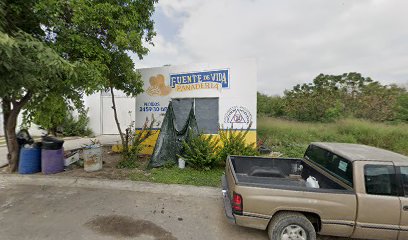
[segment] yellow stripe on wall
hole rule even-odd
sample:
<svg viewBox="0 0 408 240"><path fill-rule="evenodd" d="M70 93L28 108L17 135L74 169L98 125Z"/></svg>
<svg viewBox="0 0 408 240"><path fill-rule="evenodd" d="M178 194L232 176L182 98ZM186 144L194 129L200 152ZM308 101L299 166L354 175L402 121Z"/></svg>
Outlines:
<svg viewBox="0 0 408 240"><path fill-rule="evenodd" d="M153 130L153 134L142 144L144 146L141 152L141 154L146 154L150 155L153 153L154 147L158 138L160 131L161 130ZM245 139L247 144L249 144L256 143L257 136L255 130L250 130L247 134ZM111 148L113 152L121 152L122 150L122 146L120 145L115 145ZM238 132L242 132L246 130L235 130L234 133ZM141 130L136 130L137 133L140 133ZM219 137L219 134L215 134L215 135Z"/></svg>

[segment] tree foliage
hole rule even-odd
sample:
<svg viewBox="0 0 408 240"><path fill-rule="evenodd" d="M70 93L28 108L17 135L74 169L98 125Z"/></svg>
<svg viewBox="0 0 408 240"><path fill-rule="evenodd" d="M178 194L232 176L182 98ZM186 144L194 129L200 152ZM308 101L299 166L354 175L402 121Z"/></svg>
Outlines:
<svg viewBox="0 0 408 240"><path fill-rule="evenodd" d="M155 34L153 30L153 22L151 18L156 0L104 0L100 1L78 0L2 0L0 4L0 96L2 103L5 133L9 150L9 160L12 172L16 170L18 158L18 147L15 138L15 131L18 113L24 109L29 119L33 119L33 115L44 108L43 104L51 98L50 93L54 97L59 96L65 103L69 103L78 108L82 107L82 96L98 90L110 89L112 93L114 88L124 91L128 95L134 96L141 92L142 85L139 74L133 70L134 65L127 52L134 52L140 58L148 52L145 43L149 44Z"/></svg>
<svg viewBox="0 0 408 240"><path fill-rule="evenodd" d="M284 115L284 103L282 97L278 96L269 96L258 92L257 95L257 114L261 116L267 116L271 117L272 116L279 117Z"/></svg>
<svg viewBox="0 0 408 240"><path fill-rule="evenodd" d="M24 127L28 128L31 124L33 122L41 127L42 129L47 130L48 134L52 134L56 136L57 131L61 131L61 127L66 119L68 114L71 109L69 109L70 104L66 102L66 100L55 93L51 93L44 99L44 103L36 106L36 110L30 114L23 112L23 123Z"/></svg>
<svg viewBox="0 0 408 240"><path fill-rule="evenodd" d="M58 134L65 136L88 136L92 134L92 130L88 127L89 119L87 115L88 110L79 105L76 109L70 102L55 93L50 93L44 100L43 104L35 106L35 111L27 112L28 111L23 112L23 121L22 126L25 128L29 128L33 122L42 129L46 130L48 134L51 134L55 136Z"/></svg>
<svg viewBox="0 0 408 240"><path fill-rule="evenodd" d="M137 55L140 59L149 52L146 45L152 44L152 39L155 35L154 28L154 23L151 18L154 11L154 5L158 0L103 0L99 1L79 0L64 1L56 0L40 0L36 7L37 14L46 17L42 19L46 31L46 37L51 45L67 59L79 61L85 61L89 65L98 70L101 75L98 81L91 82L93 86L102 90L110 91L112 96L112 106L119 133L125 150L127 149L124 136L116 112L116 107L113 88L120 90L129 96L135 96L143 91L143 85L140 74L134 70L134 64L128 53L131 52Z"/></svg>
<svg viewBox="0 0 408 240"><path fill-rule="evenodd" d="M391 121L399 119L406 119L404 116L404 110L408 109L408 104L405 96L407 93L406 89L393 85L383 85L378 82L363 76L359 73L352 72L339 75L330 75L320 74L314 79L312 83L299 84L295 86L290 90L285 92L283 98L269 97L264 95L258 94L258 110L261 113L278 117L284 117L301 121L314 121L327 122L346 117L351 117L362 118L375 121ZM273 109L281 109L278 113Z"/></svg>
<svg viewBox="0 0 408 240"><path fill-rule="evenodd" d="M8 156L12 172L16 170L18 159L18 147L15 135L15 130L17 122L17 118L21 110L26 107L28 103L42 104L48 92L60 92L62 96L70 97L79 96L80 86L74 91L71 87L75 78L75 71L76 65L68 62L62 58L54 51L43 43L34 38L30 35L23 32L19 32L9 35L0 31L0 55L2 56L0 62L0 97L2 101L3 118L5 134L9 153Z"/></svg>
<svg viewBox="0 0 408 240"><path fill-rule="evenodd" d="M404 92L406 93L399 95L397 99L397 103L395 107L396 116L396 120L401 121L408 122L408 92Z"/></svg>

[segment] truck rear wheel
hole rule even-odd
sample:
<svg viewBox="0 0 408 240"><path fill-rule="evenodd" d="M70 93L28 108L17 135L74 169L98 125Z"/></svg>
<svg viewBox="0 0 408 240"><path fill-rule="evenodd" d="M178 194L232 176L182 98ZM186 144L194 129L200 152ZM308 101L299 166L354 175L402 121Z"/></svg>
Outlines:
<svg viewBox="0 0 408 240"><path fill-rule="evenodd" d="M268 227L268 234L270 240L316 240L316 233L314 228L312 224L303 214L299 213L294 213L287 212L283 213L278 213L278 215L274 216Z"/></svg>

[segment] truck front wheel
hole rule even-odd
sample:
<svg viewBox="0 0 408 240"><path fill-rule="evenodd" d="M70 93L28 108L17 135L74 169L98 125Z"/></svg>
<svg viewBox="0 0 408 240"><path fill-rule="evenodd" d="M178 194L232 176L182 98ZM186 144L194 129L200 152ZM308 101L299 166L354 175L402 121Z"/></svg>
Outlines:
<svg viewBox="0 0 408 240"><path fill-rule="evenodd" d="M268 227L268 234L270 240L316 240L316 233L314 228L312 224L303 214L299 213L283 212L285 213L279 213L275 216L273 218Z"/></svg>

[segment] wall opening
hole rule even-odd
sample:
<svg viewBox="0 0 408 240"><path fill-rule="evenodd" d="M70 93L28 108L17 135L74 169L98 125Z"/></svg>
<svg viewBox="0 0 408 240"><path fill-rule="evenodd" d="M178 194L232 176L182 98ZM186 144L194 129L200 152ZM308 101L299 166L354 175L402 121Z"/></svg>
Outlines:
<svg viewBox="0 0 408 240"><path fill-rule="evenodd" d="M207 134L218 134L219 114L219 98L172 98L173 107L176 118L176 127L179 131L185 124L189 113L192 105L193 106L195 115L200 132Z"/></svg>

